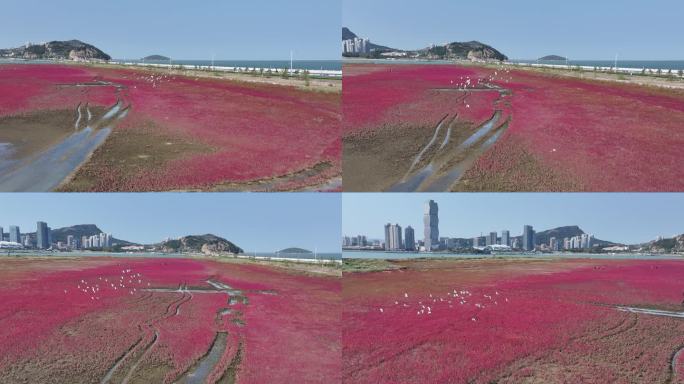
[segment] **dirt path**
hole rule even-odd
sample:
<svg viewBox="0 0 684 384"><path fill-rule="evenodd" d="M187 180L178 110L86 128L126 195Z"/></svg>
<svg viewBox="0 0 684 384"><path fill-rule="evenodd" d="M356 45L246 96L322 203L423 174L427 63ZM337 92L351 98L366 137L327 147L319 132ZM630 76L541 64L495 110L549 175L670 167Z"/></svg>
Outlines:
<svg viewBox="0 0 684 384"><path fill-rule="evenodd" d="M504 96L511 96L511 91L494 85L484 84L478 88L465 90L457 88L436 88L431 91L453 94L454 105L467 104L468 98L480 92L497 92L499 97L493 101L493 114L489 120L477 127L459 118L458 114L446 110L445 116L431 129L419 127L382 127L378 129L344 137L343 156L344 190L352 192L384 191L395 192L444 192L453 190L463 175L475 162L481 156L495 144L508 127L508 118L504 118L504 110L501 104L508 104Z"/></svg>
<svg viewBox="0 0 684 384"><path fill-rule="evenodd" d="M219 362L227 347L227 332L218 332L206 355L201 358L197 363L194 368L187 372L177 383L186 384L203 384L214 369L215 365Z"/></svg>
<svg viewBox="0 0 684 384"><path fill-rule="evenodd" d="M108 137L117 121L125 117L129 107L124 106L123 101L119 100L116 104L109 109L98 119L93 122L88 122L84 128L79 129L83 121L82 104L78 105L76 112L76 119L72 126L72 133L59 141L38 152L28 154L24 157L19 157L11 160L10 166L0 169L0 191L13 192L45 192L55 189L72 175ZM23 119L23 117L17 117L14 119ZM91 110L87 109L89 115Z"/></svg>

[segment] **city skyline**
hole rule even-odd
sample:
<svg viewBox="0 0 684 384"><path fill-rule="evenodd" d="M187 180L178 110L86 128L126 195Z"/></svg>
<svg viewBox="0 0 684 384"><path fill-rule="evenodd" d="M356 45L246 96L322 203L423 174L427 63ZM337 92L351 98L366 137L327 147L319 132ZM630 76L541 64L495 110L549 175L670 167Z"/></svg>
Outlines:
<svg viewBox="0 0 684 384"><path fill-rule="evenodd" d="M1 206L0 227L19 226L22 233L35 232L37 220L45 222L53 229L81 224L96 224L103 232L112 233L118 239L144 244L156 243L168 238L211 233L234 242L246 251L261 252L271 252L290 247L297 246L321 253L340 253L340 210L341 199L339 195L310 193L280 194L277 199L270 198L268 194L195 194L179 193L157 194L62 194L6 193L0 195Z"/></svg>
<svg viewBox="0 0 684 384"><path fill-rule="evenodd" d="M24 45L28 42L37 43L58 40L78 39L96 46L116 59L139 58L154 54L161 54L177 60L211 60L213 55L218 60L289 60L291 49L298 60L339 60L340 0L322 2L311 0L288 2L281 0L267 0L259 2L226 2L218 0L205 1L200 5L182 1L167 2L162 6L156 3L125 0L114 2L87 2L83 0L71 0L56 2L46 2L35 0L7 0L2 3L3 21L0 25L0 48L11 48ZM120 24L126 28L115 28Z"/></svg>
<svg viewBox="0 0 684 384"><path fill-rule="evenodd" d="M388 222L415 227L421 218L421 207L431 198L439 204L440 236L470 239L495 231L510 230L510 238L522 235L524 225L531 225L537 232L562 226L577 225L586 232L603 240L629 244L648 242L661 236L668 237L684 233L681 218L684 214L684 208L678 206L677 196L673 194L517 194L503 197L499 194L482 193L453 195L439 194L393 194L379 197L368 194L344 195L343 200L342 226L344 236L364 235L371 239L384 239L377 231Z"/></svg>
<svg viewBox="0 0 684 384"><path fill-rule="evenodd" d="M433 0L426 2L403 2L400 7L390 0L376 0L369 2L358 0L343 0L343 25L364 38L369 38L371 42L399 49L421 49L433 44L443 44L447 42L476 40L491 45L513 59L536 59L546 55L555 54L581 60L613 60L616 54L624 60L671 60L684 59L683 52L675 49L679 46L679 17L684 11L684 3L673 0L655 0L646 5L643 1L629 0L618 3L581 1L568 3L527 0L512 2L497 0L470 2L456 2L448 0Z"/></svg>

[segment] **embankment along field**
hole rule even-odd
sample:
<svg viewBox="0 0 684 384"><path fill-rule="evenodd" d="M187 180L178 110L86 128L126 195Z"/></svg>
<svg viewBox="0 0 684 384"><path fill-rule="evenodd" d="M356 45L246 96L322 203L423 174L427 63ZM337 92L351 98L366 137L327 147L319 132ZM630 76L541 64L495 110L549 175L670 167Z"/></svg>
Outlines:
<svg viewBox="0 0 684 384"><path fill-rule="evenodd" d="M681 149L684 143L684 90L633 85L628 81L597 81L589 74L583 79L506 68L447 65L401 65L349 64L344 66L343 113L343 147L344 191L684 191L684 176L681 165Z"/></svg>
<svg viewBox="0 0 684 384"><path fill-rule="evenodd" d="M342 294L343 368L344 381L350 383L578 383L684 383L684 261L550 260L452 260L448 261L394 261L396 269L377 272L344 273Z"/></svg>
<svg viewBox="0 0 684 384"><path fill-rule="evenodd" d="M46 260L0 258L2 289L0 295L0 377L4 383L214 383L341 382L340 298L341 280L335 277L308 275L270 266L183 259L66 259Z"/></svg>
<svg viewBox="0 0 684 384"><path fill-rule="evenodd" d="M129 69L74 65L9 65L0 65L0 159L7 161L0 168L0 190L127 191L198 190L258 190L339 189L341 173L341 129L340 92L306 91L300 87L230 80L205 76L179 75L161 70ZM41 162L52 164L51 182L37 180ZM70 164L62 171L57 165L68 160Z"/></svg>

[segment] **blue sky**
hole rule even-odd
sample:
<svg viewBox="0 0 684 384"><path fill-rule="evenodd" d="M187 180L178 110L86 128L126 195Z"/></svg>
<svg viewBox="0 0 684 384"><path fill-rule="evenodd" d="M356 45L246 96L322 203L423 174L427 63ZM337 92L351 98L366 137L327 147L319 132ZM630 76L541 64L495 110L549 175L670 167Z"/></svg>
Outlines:
<svg viewBox="0 0 684 384"><path fill-rule="evenodd" d="M133 0L100 1L72 0L47 1L43 0L3 0L0 4L0 48L14 47L30 41L36 43L53 40L79 39L94 45L116 58L139 58L152 54L161 54L176 59L211 59L213 53L217 59L235 59L268 60L289 59L290 49L294 50L296 59L338 59L340 50L341 0L270 0L248 1L204 0L200 1L174 0L159 1Z"/></svg>
<svg viewBox="0 0 684 384"><path fill-rule="evenodd" d="M340 252L341 198L339 194L313 193L279 193L275 194L227 193L186 193L116 194L6 193L0 195L0 224L7 233L9 225L20 225L22 232L34 232L38 220L46 221L53 229L78 224L97 224L103 231L112 233L115 237L135 242L150 243L185 235L212 233L226 238L248 251L270 252L292 246L297 246L321 252Z"/></svg>
<svg viewBox="0 0 684 384"><path fill-rule="evenodd" d="M544 230L566 225L578 225L585 231L603 240L628 243L637 243L651 240L660 235L667 237L684 232L684 194L660 194L656 193L640 194L568 194L558 193L536 194L465 194L461 193L443 194L344 194L343 199L342 228L345 235L364 234L376 239L384 237L384 223L398 223L403 227L410 225L416 230L416 237L422 239L423 204L432 198L439 204L440 236L469 238L493 231L510 230L512 235L520 235L524 224L533 225L536 230Z"/></svg>
<svg viewBox="0 0 684 384"><path fill-rule="evenodd" d="M684 2L680 0L586 0L564 1L534 0L480 0L476 1L450 0L399 1L393 0L343 0L343 24L359 35L369 38L374 42L396 48L411 49L422 48L432 43L441 44L446 42L478 40L490 44L511 58L522 59L534 59L550 54L558 54L574 59L614 59L616 52L622 59L647 60L684 60L684 51L681 38L681 18L684 13Z"/></svg>

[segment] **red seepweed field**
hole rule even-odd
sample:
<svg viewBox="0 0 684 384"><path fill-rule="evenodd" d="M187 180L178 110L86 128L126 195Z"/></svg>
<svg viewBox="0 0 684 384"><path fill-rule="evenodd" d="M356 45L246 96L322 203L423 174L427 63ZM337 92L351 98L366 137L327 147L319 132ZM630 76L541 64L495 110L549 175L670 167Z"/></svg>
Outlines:
<svg viewBox="0 0 684 384"><path fill-rule="evenodd" d="M174 72L73 65L8 65L0 65L0 117L8 127L20 123L10 119L30 119L44 123L57 130L96 124L111 124L112 133L84 164L58 187L65 191L149 191L172 190L263 190L336 189L341 172L340 97L339 92L323 92L261 82L243 82L190 73L178 74ZM23 142L11 138L21 155ZM32 137L29 123L21 137ZM32 157L42 152L43 147L30 149ZM44 140L47 134L36 134L32 141ZM22 161L30 162L31 156L25 156ZM117 112L114 119L107 111Z"/></svg>
<svg viewBox="0 0 684 384"><path fill-rule="evenodd" d="M588 74L582 79L508 68L448 65L400 65L348 64L344 66L343 113L345 190L356 191L408 191L684 191L680 151L684 141L684 91L631 84L626 81L597 81ZM412 165L433 165L435 174L454 172L448 183L430 183L430 178L418 185L402 186L415 171ZM485 132L481 129L498 110L500 114L495 124L501 126ZM449 148L449 140L470 145ZM440 123L447 116L448 131ZM379 164L372 166L363 165L370 161Z"/></svg>
<svg viewBox="0 0 684 384"><path fill-rule="evenodd" d="M602 383L684 383L683 351L684 347L684 262L677 260L642 260L636 261L602 260L473 260L429 261L393 261L402 269L379 272L345 273L343 284L343 378L348 383L557 383L581 382Z"/></svg>
<svg viewBox="0 0 684 384"><path fill-rule="evenodd" d="M0 317L0 374L3 382L64 383L193 383L340 382L341 348L339 324L341 282L337 277L307 275L269 266L184 259L135 259L88 258L51 260L13 259L2 260L2 282Z"/></svg>

